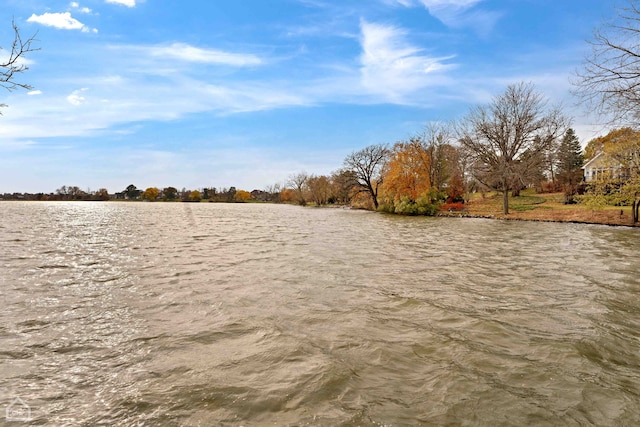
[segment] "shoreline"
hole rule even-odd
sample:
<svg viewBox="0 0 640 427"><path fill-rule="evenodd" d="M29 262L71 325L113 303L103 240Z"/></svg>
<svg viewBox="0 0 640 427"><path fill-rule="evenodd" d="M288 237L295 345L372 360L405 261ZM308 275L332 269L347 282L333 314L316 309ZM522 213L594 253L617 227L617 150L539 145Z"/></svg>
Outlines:
<svg viewBox="0 0 640 427"><path fill-rule="evenodd" d="M640 222L633 224L629 221L628 223L582 219L561 219L537 217L535 218L529 218L518 216L513 216L514 214L505 215L503 214L496 215L488 214L476 214L460 212L440 212L435 216L445 218L462 218L513 221L543 222L550 223L580 224L599 225L617 227L621 227L636 228L640 227Z"/></svg>

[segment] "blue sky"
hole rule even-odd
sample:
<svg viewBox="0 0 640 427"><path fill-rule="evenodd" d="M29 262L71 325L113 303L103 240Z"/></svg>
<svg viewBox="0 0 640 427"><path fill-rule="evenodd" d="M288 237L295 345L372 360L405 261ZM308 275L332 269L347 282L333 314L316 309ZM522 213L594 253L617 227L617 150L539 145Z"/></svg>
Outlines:
<svg viewBox="0 0 640 427"><path fill-rule="evenodd" d="M84 189L118 191L132 183L139 188L172 186L190 188L235 186L249 191L285 181L294 172L326 174L341 167L345 155L370 144L396 142L421 131L428 122L460 118L474 105L487 103L510 83L529 80L553 102L562 102L583 142L605 132L595 118L586 116L570 93L570 78L588 50L587 39L603 20L614 16L613 1L591 0L81 0L0 0L3 20L0 24L0 46L6 48L12 39L11 17L26 37L36 32L40 50L27 56L30 69L19 78L35 87L32 91L0 92L0 103L8 104L0 118L0 192L51 192L63 185L77 185Z"/></svg>

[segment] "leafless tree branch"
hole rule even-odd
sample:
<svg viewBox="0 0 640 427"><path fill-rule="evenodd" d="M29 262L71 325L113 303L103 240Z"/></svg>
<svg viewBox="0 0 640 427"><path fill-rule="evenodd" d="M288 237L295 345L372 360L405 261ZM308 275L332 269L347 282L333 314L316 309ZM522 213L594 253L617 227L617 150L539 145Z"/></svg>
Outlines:
<svg viewBox="0 0 640 427"><path fill-rule="evenodd" d="M611 123L622 123L636 125L640 123L640 0L628 0L628 6L618 10L617 21L606 23L594 32L593 39L590 43L591 51L585 58L581 69L576 72L572 82L575 88L573 92L584 101L588 108L597 113Z"/></svg>
<svg viewBox="0 0 640 427"><path fill-rule="evenodd" d="M23 59L27 53L39 50L40 49L33 46L36 41L35 36L37 35L32 36L27 39L23 39L17 26L12 20L12 27L14 31L14 38L8 53L8 57L4 58L0 64L0 85L10 91L20 88L27 89L33 89L30 85L16 81L17 75L28 70L28 66Z"/></svg>

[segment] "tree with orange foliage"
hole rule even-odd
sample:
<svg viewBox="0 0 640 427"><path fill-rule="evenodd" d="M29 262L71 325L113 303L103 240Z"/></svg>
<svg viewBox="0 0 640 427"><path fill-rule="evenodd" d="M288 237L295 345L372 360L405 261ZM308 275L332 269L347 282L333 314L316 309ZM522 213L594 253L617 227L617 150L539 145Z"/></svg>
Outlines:
<svg viewBox="0 0 640 427"><path fill-rule="evenodd" d="M318 176L312 175L308 177L306 184L310 194L313 201L316 205L321 206L327 204L332 196L332 188L331 183L328 177L324 175Z"/></svg>
<svg viewBox="0 0 640 427"><path fill-rule="evenodd" d="M285 203L290 203L296 200L296 194L295 190L288 188L283 188L280 193L280 200Z"/></svg>
<svg viewBox="0 0 640 427"><path fill-rule="evenodd" d="M428 193L431 187L430 173L430 166L431 160L427 148L422 145L419 140L414 139L408 142L400 142L395 144L392 148L390 158L385 169L382 186L383 198L387 201L393 202L405 197L412 201L416 200L422 195Z"/></svg>
<svg viewBox="0 0 640 427"><path fill-rule="evenodd" d="M585 148L585 158L587 161L592 159L601 152L607 152L613 149L619 145L624 145L627 141L639 138L638 137L639 133L628 127L625 127L617 129L613 129L606 135L594 138L588 142Z"/></svg>
<svg viewBox="0 0 640 427"><path fill-rule="evenodd" d="M632 178L640 176L640 131L627 127L611 130L607 135L592 139L587 145L585 149L585 158L590 159L596 156L598 153L603 152L612 159L620 163L623 167L628 169Z"/></svg>
<svg viewBox="0 0 640 427"><path fill-rule="evenodd" d="M159 189L155 187L150 187L145 190L142 194L143 201L144 200L151 201L155 201L157 198L159 194Z"/></svg>
<svg viewBox="0 0 640 427"><path fill-rule="evenodd" d="M247 191L243 190L237 190L234 196L234 201L239 202L245 202L251 199L251 193Z"/></svg>
<svg viewBox="0 0 640 427"><path fill-rule="evenodd" d="M383 201L382 210L395 213L409 215L434 215L437 209L432 196L432 185L430 177L430 168L432 160L429 154L429 147L420 139L415 138L407 142L396 143L391 151L390 158L384 171L381 189L381 197Z"/></svg>

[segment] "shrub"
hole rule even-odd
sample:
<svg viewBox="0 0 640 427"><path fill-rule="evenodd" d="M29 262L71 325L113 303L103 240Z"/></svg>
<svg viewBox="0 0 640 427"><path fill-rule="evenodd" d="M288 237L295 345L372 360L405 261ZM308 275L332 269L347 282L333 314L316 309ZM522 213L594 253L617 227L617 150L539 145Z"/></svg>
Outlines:
<svg viewBox="0 0 640 427"><path fill-rule="evenodd" d="M640 191L640 181L636 179L627 181L617 180L612 180L593 183L588 183L585 187L585 192L581 201L586 202L594 197L599 196L599 205L604 201L605 205L620 206L631 206L636 196Z"/></svg>
<svg viewBox="0 0 640 427"><path fill-rule="evenodd" d="M390 201L380 204L379 209L380 211L390 213L413 216L418 215L431 216L435 215L438 209L438 205L436 203L432 203L428 196L421 196L415 201L404 195L400 200Z"/></svg>
<svg viewBox="0 0 640 427"><path fill-rule="evenodd" d="M446 203L439 206L439 210L445 212L460 212L466 210L465 204L458 202L454 203Z"/></svg>

